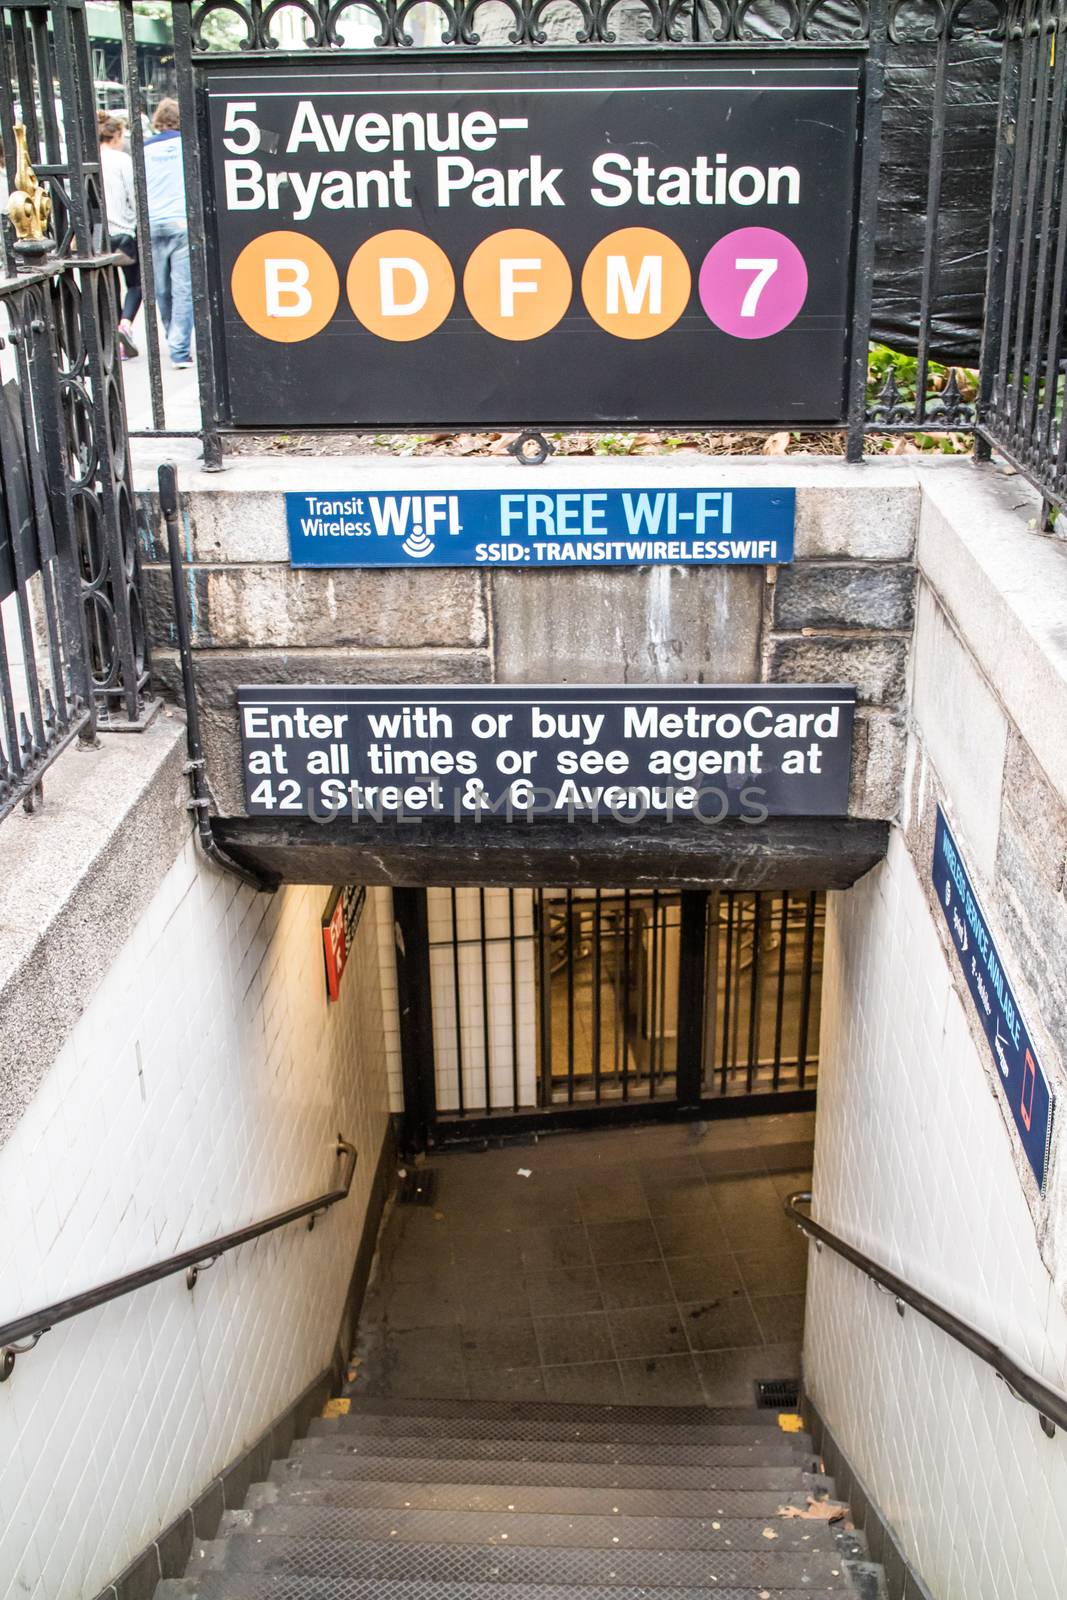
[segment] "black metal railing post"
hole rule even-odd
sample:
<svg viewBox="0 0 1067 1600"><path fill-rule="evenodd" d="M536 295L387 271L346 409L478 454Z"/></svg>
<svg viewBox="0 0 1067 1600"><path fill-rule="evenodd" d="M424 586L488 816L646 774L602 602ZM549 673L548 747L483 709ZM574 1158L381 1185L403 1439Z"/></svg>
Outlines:
<svg viewBox="0 0 1067 1600"><path fill-rule="evenodd" d="M211 306L211 288L207 257L201 166L204 131L200 125L192 61L191 0L174 0L172 8L175 60L182 131L182 146L194 304L206 308ZM223 457L218 426L218 395L216 379L212 316L202 317L195 344L201 414L203 462L204 470L213 472L223 470Z"/></svg>
<svg viewBox="0 0 1067 1600"><path fill-rule="evenodd" d="M881 145L888 39L888 0L871 0L868 47L864 70L862 137L860 160L859 199L854 268L854 288L849 367L848 420L845 458L853 464L863 460L867 415L867 392L877 238L879 189L881 172Z"/></svg>
<svg viewBox="0 0 1067 1600"><path fill-rule="evenodd" d="M705 1009L706 945L708 934L708 891L682 891L680 898L680 921L677 990L676 1095L679 1105L686 1107L699 1106L703 1091L704 1013Z"/></svg>
<svg viewBox="0 0 1067 1600"><path fill-rule="evenodd" d="M118 0L122 38L122 68L129 112L129 133L133 166L137 233L138 264L144 303L144 334L147 356L152 427L161 432L166 426L158 326L155 310L156 304L155 278L145 169L144 136L140 112L142 94L137 61L133 0Z"/></svg>
<svg viewBox="0 0 1067 1600"><path fill-rule="evenodd" d="M66 0L50 7L51 31L62 118L66 200L73 234L69 270L76 273L79 291L79 330L83 378L77 403L85 405L92 432L80 485L92 491L98 504L107 566L106 580L92 586L92 601L103 649L93 667L101 716L110 728L140 727L146 711L143 694L147 678L147 656L138 583L137 521L130 468L125 401L118 350L115 271L104 211L85 8Z"/></svg>
<svg viewBox="0 0 1067 1600"><path fill-rule="evenodd" d="M402 1142L405 1152L411 1154L424 1150L436 1115L436 1099L431 992L430 953L425 889L399 888L392 890L398 988L400 1047L404 1097Z"/></svg>
<svg viewBox="0 0 1067 1600"><path fill-rule="evenodd" d="M1006 23L1001 66L990 224L976 411L975 455L980 461L990 458L991 447L984 430L993 403L1003 324L1008 242L1011 226L1011 199L1015 158L1015 130L1018 114L1020 60L1012 40L1010 24Z"/></svg>
<svg viewBox="0 0 1067 1600"><path fill-rule="evenodd" d="M1067 328L1067 14L1057 0L1014 0L1005 25L979 391L977 457L987 459L994 447L1029 478L1042 496L1040 526L1052 529L1056 512L1067 508L1067 428L1063 415Z"/></svg>

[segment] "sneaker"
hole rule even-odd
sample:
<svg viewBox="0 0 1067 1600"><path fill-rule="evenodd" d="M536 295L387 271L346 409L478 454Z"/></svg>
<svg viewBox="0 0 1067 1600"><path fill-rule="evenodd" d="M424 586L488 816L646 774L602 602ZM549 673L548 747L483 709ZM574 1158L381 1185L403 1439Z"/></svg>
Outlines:
<svg viewBox="0 0 1067 1600"><path fill-rule="evenodd" d="M193 364L191 356L182 358L174 358L172 361L172 367L177 370L190 368Z"/></svg>
<svg viewBox="0 0 1067 1600"><path fill-rule="evenodd" d="M139 351L132 337L132 327L128 319L123 319L118 324L117 331L121 357L125 359L139 356Z"/></svg>

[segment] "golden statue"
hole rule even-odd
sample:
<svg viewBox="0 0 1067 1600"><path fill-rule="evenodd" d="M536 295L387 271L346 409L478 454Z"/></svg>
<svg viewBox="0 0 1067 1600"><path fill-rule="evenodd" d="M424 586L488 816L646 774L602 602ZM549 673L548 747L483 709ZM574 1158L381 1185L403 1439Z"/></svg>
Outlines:
<svg viewBox="0 0 1067 1600"><path fill-rule="evenodd" d="M15 127L15 135L18 152L18 162L14 188L8 202L8 214L20 242L31 242L39 247L46 241L52 210L52 203L49 195L38 179L29 158L25 124L19 122Z"/></svg>

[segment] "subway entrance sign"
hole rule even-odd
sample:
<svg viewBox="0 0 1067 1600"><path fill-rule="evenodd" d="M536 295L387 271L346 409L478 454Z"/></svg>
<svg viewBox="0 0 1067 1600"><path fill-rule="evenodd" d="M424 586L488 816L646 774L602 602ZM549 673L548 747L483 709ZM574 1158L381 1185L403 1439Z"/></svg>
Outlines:
<svg viewBox="0 0 1067 1600"><path fill-rule="evenodd" d="M858 59L849 55L712 56L693 51L666 65L660 56L448 63L437 60L357 66L220 63L203 69L209 259L220 313L215 322L220 421L236 426L459 426L642 423L834 424L844 421L857 169Z"/></svg>
<svg viewBox="0 0 1067 1600"><path fill-rule="evenodd" d="M756 825L771 816L843 816L847 814L855 687L777 684L696 686L502 686L249 685L237 688L248 816L310 816L323 825L342 817L416 824L433 816L460 822L495 817L522 823L662 818L718 823L731 816Z"/></svg>

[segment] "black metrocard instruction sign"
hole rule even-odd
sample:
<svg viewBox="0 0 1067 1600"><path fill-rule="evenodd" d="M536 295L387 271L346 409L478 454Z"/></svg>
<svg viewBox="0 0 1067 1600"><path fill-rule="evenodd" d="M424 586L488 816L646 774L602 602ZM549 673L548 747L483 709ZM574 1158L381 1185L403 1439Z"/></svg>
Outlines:
<svg viewBox="0 0 1067 1600"><path fill-rule="evenodd" d="M716 822L728 816L759 822L770 816L845 816L847 809L855 688L772 684L767 686L423 687L401 690L394 686L244 686L238 692L247 814L414 821L433 816L461 821L492 814L523 820L663 816Z"/></svg>
<svg viewBox="0 0 1067 1600"><path fill-rule="evenodd" d="M232 64L202 67L209 258L221 315L215 331L221 420L237 426L421 426L622 422L840 423L844 418L857 168L858 59L847 54L710 57L693 50L665 65L660 57L604 59L568 52L566 60L376 62L371 66Z"/></svg>

